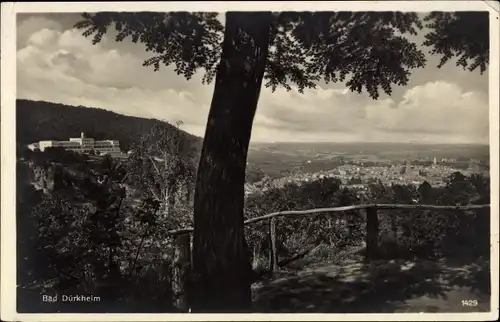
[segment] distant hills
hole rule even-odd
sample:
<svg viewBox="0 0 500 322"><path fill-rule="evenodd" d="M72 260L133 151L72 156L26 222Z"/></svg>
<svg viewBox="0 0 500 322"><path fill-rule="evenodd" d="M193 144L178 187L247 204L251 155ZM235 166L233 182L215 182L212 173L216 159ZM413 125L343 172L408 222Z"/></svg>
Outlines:
<svg viewBox="0 0 500 322"><path fill-rule="evenodd" d="M79 137L82 131L88 136L98 139L115 139L120 141L120 146L126 150L155 124L162 124L173 131L181 131L195 152L201 151L202 138L190 134L177 128L173 125L157 120L122 115L99 108L77 107L42 101L35 101L19 99L16 103L17 111L17 144L27 144L42 140L67 140L71 137ZM262 143L252 142L249 150L247 174L260 178L265 173L278 171L277 175L297 164L301 166L308 160L312 160L316 163L326 163L324 167L333 168L341 155L356 159L379 159L402 160L422 158L453 158L466 161L470 158L489 160L489 145L453 144L433 144L383 143L302 143L295 142L281 143Z"/></svg>
<svg viewBox="0 0 500 322"><path fill-rule="evenodd" d="M98 139L112 139L119 140L121 148L127 150L133 143L138 141L141 135L148 132L154 124L162 124L174 131L180 131L173 125L159 120L121 115L113 112L98 108L78 107L49 102L18 99L16 103L17 139L18 144L27 144L42 140L67 140L71 137L79 137L82 131L86 136ZM180 130L190 144L198 151L201 147L202 139L184 131Z"/></svg>

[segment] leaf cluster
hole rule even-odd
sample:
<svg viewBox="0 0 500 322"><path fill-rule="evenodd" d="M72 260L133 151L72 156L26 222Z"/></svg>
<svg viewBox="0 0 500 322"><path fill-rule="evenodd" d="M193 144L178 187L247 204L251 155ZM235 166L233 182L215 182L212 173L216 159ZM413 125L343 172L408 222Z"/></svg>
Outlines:
<svg viewBox="0 0 500 322"><path fill-rule="evenodd" d="M425 37L424 45L432 47L431 54L440 55L441 59L438 67L440 68L452 58L457 57L456 65L468 70L473 71L479 68L481 74L485 72L489 63L489 12L485 11L475 11L471 12L431 12L425 19L427 28L431 30Z"/></svg>
<svg viewBox="0 0 500 322"><path fill-rule="evenodd" d="M168 66L172 64L176 67L173 71L190 79L198 68L205 69L204 82L211 82L215 74L215 68L219 61L223 27L217 17L217 13L179 12L164 13L158 12L101 12L93 14L84 13L81 20L74 27L84 30L82 34L86 37L93 35L92 44L98 44L108 29L113 26L116 32L115 40L120 42L129 37L135 43L139 42L144 44L147 52L152 52L153 56L144 62L144 66L152 66L155 71L159 70L161 64Z"/></svg>
<svg viewBox="0 0 500 322"><path fill-rule="evenodd" d="M346 86L353 91L361 92L364 87L372 98L378 98L380 87L385 93L390 94L392 84L405 85L411 69L425 66L425 55L411 42L401 34L408 33L415 34L422 26L417 14L397 12L279 12L272 15L269 52L265 68L265 85L275 91L279 85L289 90L294 86L301 92L306 88L314 88L319 80L330 82L346 81ZM118 42L130 36L132 41L144 43L147 51L154 51L154 56L145 61L145 65L159 69L160 65L175 65L175 71L189 79L199 67L205 71L204 82L210 82L215 75L220 58L223 28L215 13L188 13L184 12L162 13L141 12L137 13L115 12L102 12L93 14L85 13L76 27L83 30L83 36L93 36L93 44L98 43L113 24L117 33L115 38Z"/></svg>

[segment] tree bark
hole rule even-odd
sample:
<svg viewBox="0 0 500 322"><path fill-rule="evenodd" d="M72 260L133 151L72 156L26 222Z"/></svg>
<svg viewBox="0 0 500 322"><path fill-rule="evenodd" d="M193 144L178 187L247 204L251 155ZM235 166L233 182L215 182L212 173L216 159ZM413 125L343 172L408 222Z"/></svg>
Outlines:
<svg viewBox="0 0 500 322"><path fill-rule="evenodd" d="M172 269L172 288L174 296L176 308L182 312L187 312L189 308L189 287L188 278L191 268L191 259L190 238L190 234L184 234L176 237L174 241L175 247Z"/></svg>
<svg viewBox="0 0 500 322"><path fill-rule="evenodd" d="M251 266L247 243L244 237L244 219L243 215L244 197L244 185L247 154L255 112L257 107L268 52L271 12L231 12L226 14L226 25L220 65L216 76L214 93L210 110L197 174L194 207L193 276L193 299L192 312L247 312L251 310Z"/></svg>
<svg viewBox="0 0 500 322"><path fill-rule="evenodd" d="M274 217L269 220L270 244L270 270L272 271L276 271L277 269L277 259L276 238L276 218Z"/></svg>
<svg viewBox="0 0 500 322"><path fill-rule="evenodd" d="M175 202L177 201L175 200L176 196L175 195L177 191L177 183L175 182L170 182L166 189L167 193L166 200L166 204L167 212L168 216L174 216Z"/></svg>
<svg viewBox="0 0 500 322"><path fill-rule="evenodd" d="M371 207L366 209L366 230L367 228L366 236L366 259L373 259L377 257L378 251L378 244L379 224L378 219L377 208Z"/></svg>

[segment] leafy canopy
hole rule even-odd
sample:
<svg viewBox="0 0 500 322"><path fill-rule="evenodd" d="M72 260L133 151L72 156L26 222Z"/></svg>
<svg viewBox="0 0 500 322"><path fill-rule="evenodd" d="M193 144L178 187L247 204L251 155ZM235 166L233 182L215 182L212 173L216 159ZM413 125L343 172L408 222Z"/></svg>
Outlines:
<svg viewBox="0 0 500 322"><path fill-rule="evenodd" d="M270 42L264 78L266 87L270 87L274 92L279 85L289 90L295 85L301 93L306 88L315 88L317 81L334 82L344 82L351 91L361 92L364 88L373 99L379 98L379 89L390 95L392 84L403 86L407 84L411 69L424 67L426 62L424 53L412 42L406 38L404 34L416 35L423 27L423 23L417 13L389 12L279 12L272 15ZM130 37L134 43L143 43L152 56L144 62L143 66L152 66L156 72L161 65L174 66L176 73L190 79L198 69L204 70L203 83L209 83L213 80L220 61L224 27L217 18L218 13L182 12L101 12L91 14L85 13L75 27L82 30L85 37L93 36L93 44L99 43L110 27L115 26L117 42ZM425 45L432 47L431 53L443 56L439 68L453 56L461 56L456 64L473 70L480 66L481 73L485 71L489 52L488 12L472 12L453 13L433 12L424 19L431 31L426 35Z"/></svg>
<svg viewBox="0 0 500 322"><path fill-rule="evenodd" d="M485 71L489 63L489 23L488 12L479 11L481 12L458 12L454 13L446 12L431 12L424 20L428 21L427 27L432 30L425 37L424 45L433 47L430 54L436 54L442 56L440 63L437 67L441 67L453 57L455 56L459 57L456 64L472 71L479 67L482 74Z"/></svg>

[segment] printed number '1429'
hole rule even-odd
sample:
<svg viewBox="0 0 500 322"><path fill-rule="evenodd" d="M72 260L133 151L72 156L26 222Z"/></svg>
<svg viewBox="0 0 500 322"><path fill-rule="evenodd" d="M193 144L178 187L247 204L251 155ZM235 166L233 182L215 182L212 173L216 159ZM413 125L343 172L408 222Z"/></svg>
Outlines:
<svg viewBox="0 0 500 322"><path fill-rule="evenodd" d="M462 306L469 306L473 307L478 305L478 301L476 300L462 300Z"/></svg>

